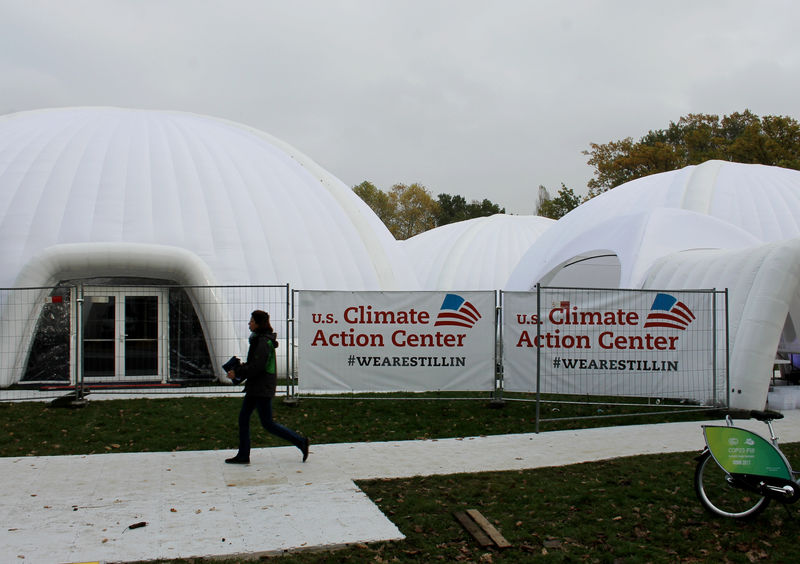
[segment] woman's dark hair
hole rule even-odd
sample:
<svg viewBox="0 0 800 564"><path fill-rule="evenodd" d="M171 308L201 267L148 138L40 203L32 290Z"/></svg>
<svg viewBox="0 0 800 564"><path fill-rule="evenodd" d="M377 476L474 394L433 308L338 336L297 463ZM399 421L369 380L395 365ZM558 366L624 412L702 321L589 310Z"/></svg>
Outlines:
<svg viewBox="0 0 800 564"><path fill-rule="evenodd" d="M257 328L261 330L269 333L273 333L274 331L270 323L270 317L268 313L264 311L260 310L256 310L251 313L251 316L255 323Z"/></svg>

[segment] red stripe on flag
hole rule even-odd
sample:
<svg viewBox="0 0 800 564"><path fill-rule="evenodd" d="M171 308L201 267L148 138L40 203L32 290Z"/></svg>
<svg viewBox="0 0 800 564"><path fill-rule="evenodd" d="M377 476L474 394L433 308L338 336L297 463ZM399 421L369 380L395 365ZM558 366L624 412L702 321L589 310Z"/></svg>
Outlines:
<svg viewBox="0 0 800 564"><path fill-rule="evenodd" d="M433 326L455 326L459 327L472 328L473 324L461 321L451 320L437 320Z"/></svg>
<svg viewBox="0 0 800 564"><path fill-rule="evenodd" d="M682 330L686 330L685 326L672 323L664 322L652 321L654 322L647 322L644 324L644 328L656 327L671 328Z"/></svg>
<svg viewBox="0 0 800 564"><path fill-rule="evenodd" d="M689 322L682 318L671 313L654 313L649 314L646 319L646 323L652 320L661 320L675 323L680 324L683 326L688 326Z"/></svg>
<svg viewBox="0 0 800 564"><path fill-rule="evenodd" d="M692 311L684 303L679 301L675 304L675 308L680 308L681 312L683 312L690 320L694 320L696 318ZM674 312L677 313L679 312Z"/></svg>
<svg viewBox="0 0 800 564"><path fill-rule="evenodd" d="M482 317L479 312L471 302L465 302L462 308L463 309L468 309L472 314L476 320Z"/></svg>

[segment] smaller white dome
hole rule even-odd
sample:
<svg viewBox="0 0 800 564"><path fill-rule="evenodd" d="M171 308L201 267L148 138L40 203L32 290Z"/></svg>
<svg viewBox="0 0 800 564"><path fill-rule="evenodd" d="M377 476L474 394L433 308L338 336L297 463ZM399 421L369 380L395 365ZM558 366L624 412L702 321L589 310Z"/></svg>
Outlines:
<svg viewBox="0 0 800 564"><path fill-rule="evenodd" d="M445 225L420 234L401 243L415 268L423 290L495 290L504 286L509 275L523 255L539 237L556 223L553 219L536 216L521 216L499 214L488 217L483 217Z"/></svg>

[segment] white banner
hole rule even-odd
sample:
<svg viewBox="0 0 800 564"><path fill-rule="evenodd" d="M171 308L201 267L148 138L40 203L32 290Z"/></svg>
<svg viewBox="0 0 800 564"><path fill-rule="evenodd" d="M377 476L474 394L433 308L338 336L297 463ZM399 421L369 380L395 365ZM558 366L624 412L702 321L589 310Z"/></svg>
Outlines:
<svg viewBox="0 0 800 564"><path fill-rule="evenodd" d="M382 292L300 291L299 296L298 326L299 356L298 360L299 378L298 387L303 391L385 391L492 390L495 371L495 292Z"/></svg>
<svg viewBox="0 0 800 564"><path fill-rule="evenodd" d="M567 289L542 289L537 311L537 293L503 293L503 351L504 387L507 391L537 391L537 349L540 371L539 390L544 393L692 399L702 402L714 402L725 399L726 385L724 375L725 345L723 324L718 320L715 341L713 292L674 292Z"/></svg>

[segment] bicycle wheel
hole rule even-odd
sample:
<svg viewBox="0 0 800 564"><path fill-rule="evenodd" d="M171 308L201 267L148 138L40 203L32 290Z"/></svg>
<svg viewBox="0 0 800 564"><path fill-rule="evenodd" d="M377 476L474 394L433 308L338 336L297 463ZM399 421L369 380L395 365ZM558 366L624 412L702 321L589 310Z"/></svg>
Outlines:
<svg viewBox="0 0 800 564"><path fill-rule="evenodd" d="M763 511L768 505L770 500L753 492L733 486L729 481L729 475L718 465L709 452L705 452L696 468L694 480L695 491L699 500L706 510L713 514L724 517L738 519L745 519L754 517Z"/></svg>

